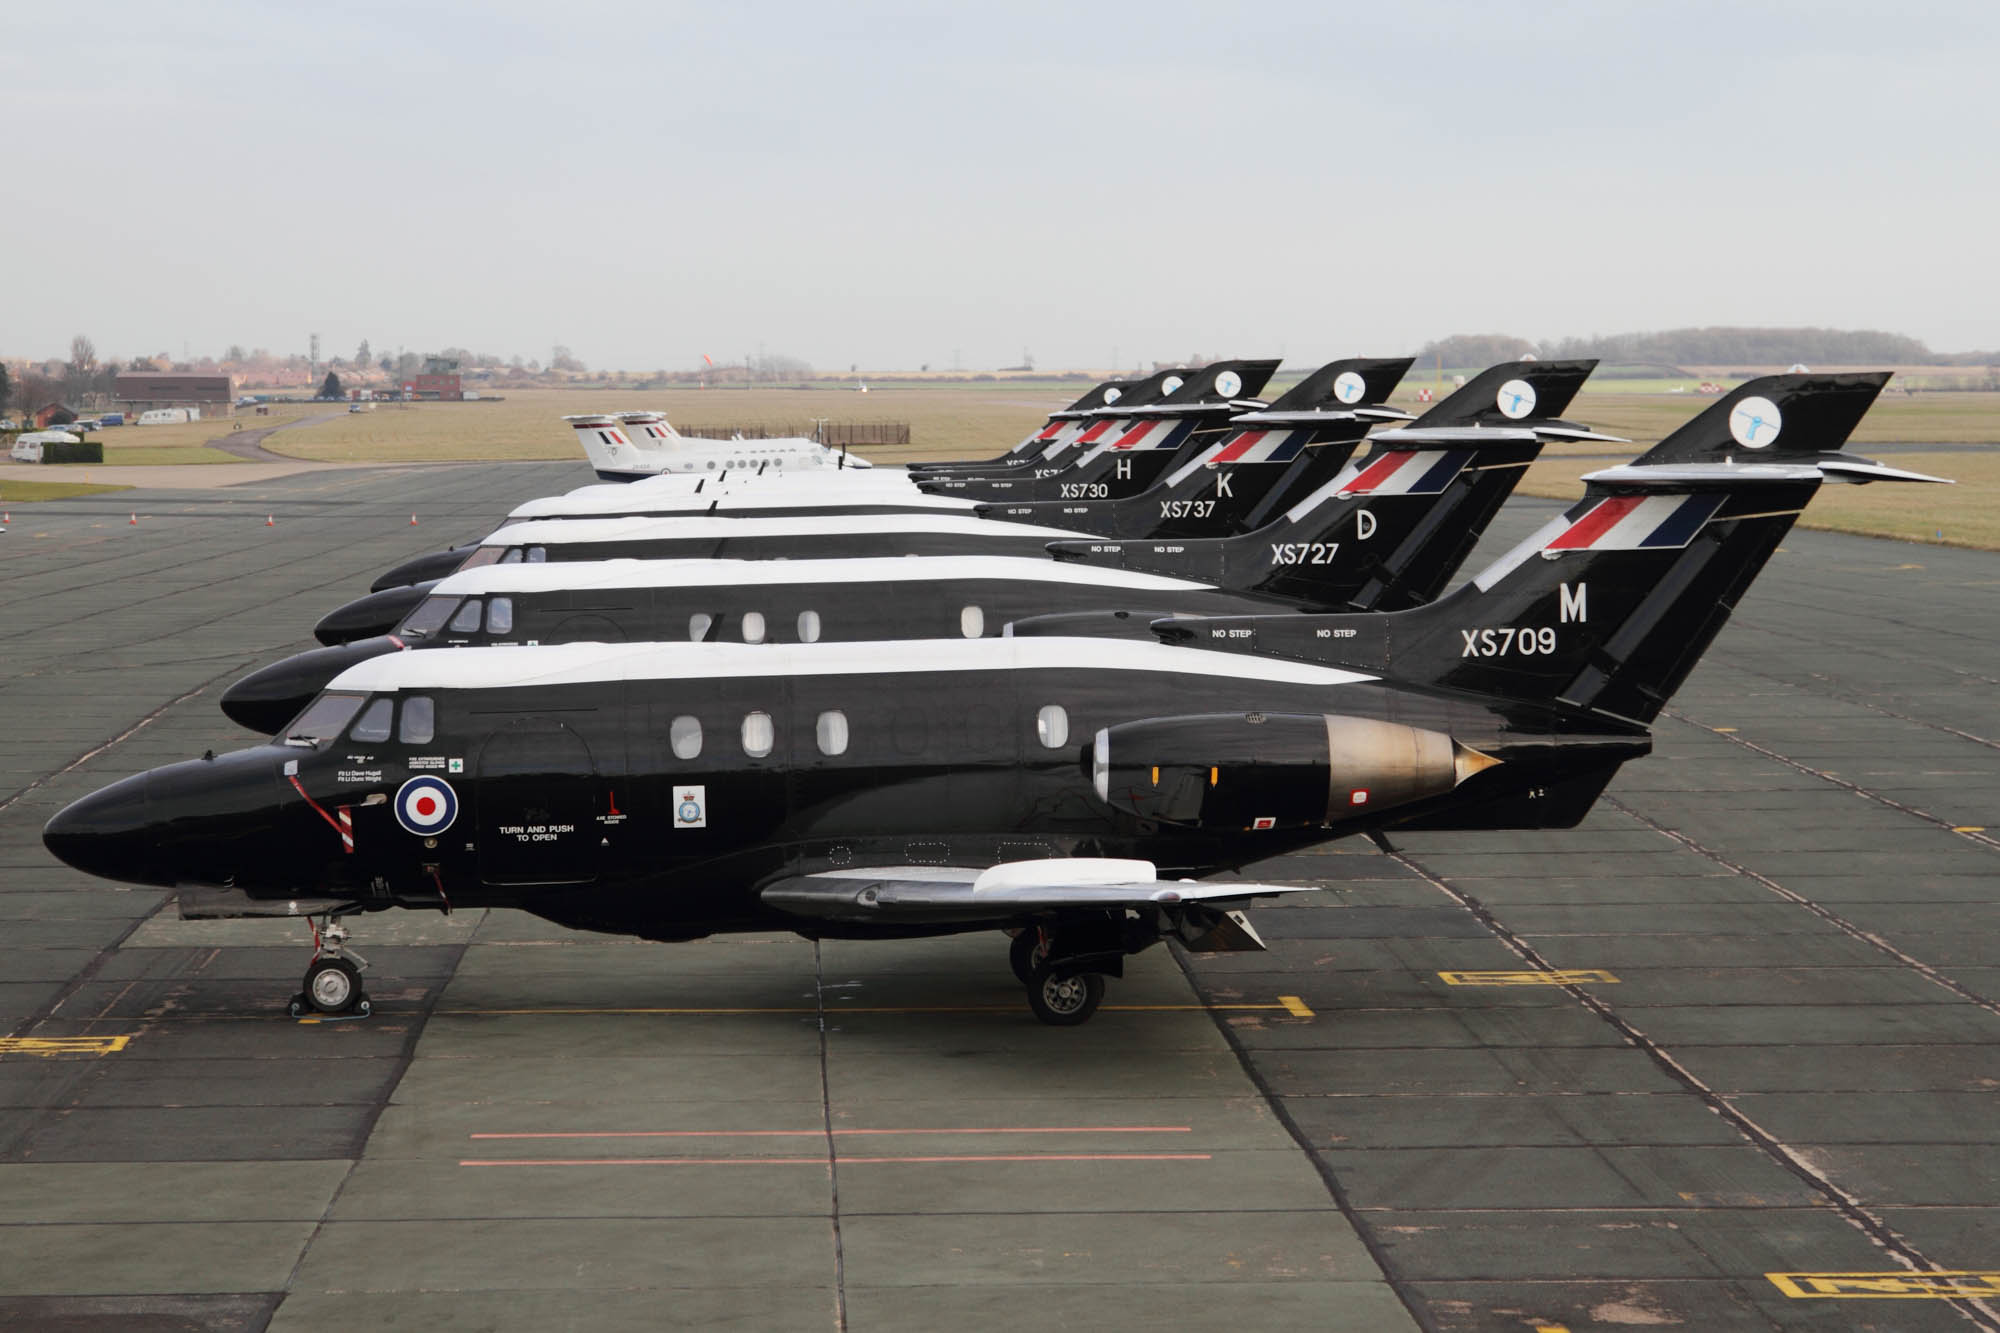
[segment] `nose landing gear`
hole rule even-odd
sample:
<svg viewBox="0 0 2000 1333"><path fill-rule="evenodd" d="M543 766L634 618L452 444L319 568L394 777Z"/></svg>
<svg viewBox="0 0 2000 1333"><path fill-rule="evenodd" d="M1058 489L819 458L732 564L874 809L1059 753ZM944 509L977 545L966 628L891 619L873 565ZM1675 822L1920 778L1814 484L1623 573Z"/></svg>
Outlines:
<svg viewBox="0 0 2000 1333"><path fill-rule="evenodd" d="M323 929L307 917L315 942L315 953L305 973L301 992L290 1001L289 1012L295 1018L311 1013L333 1016L366 1017L371 1011L371 1003L361 987L360 974L368 965L365 958L345 946L350 934L337 917L329 916Z"/></svg>

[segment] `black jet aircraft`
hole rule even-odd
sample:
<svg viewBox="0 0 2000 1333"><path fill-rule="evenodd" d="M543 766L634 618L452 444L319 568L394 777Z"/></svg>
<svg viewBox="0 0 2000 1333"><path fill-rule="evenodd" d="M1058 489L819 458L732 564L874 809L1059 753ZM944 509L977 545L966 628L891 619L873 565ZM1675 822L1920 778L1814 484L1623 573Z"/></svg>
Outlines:
<svg viewBox="0 0 2000 1333"><path fill-rule="evenodd" d="M1146 639L1150 622L1163 614L1372 609L1378 597L1404 606L1436 595L1539 448L1538 430L1573 438L1610 439L1557 419L1528 414L1505 430L1479 425L1499 386L1528 373L1555 411L1565 407L1592 363L1499 366L1426 414L1423 440L1442 431L1454 448L1426 450L1394 431L1270 527L1256 546L1199 540L1132 547L1141 562L1163 547L1185 563L1228 569L1242 581L1239 588L1175 576L1148 582L1114 566L1057 573L1051 562L1025 557L930 557L921 561L873 558L794 560L638 560L489 564L426 586L428 595L386 633L355 637L263 667L228 687L220 703L231 719L267 734L283 724L343 669L383 653L441 646L692 638L796 641L897 638L1008 633L1089 633ZM1261 448L1264 437L1325 429L1292 425L1256 426L1220 448L1243 456L1211 473L1219 486L1236 477L1246 499L1264 493L1255 474L1284 468ZM347 607L322 623L322 636L337 635L356 611ZM1329 445L1324 450L1344 461L1349 447Z"/></svg>
<svg viewBox="0 0 2000 1333"><path fill-rule="evenodd" d="M515 907L567 926L673 941L726 931L788 929L809 937L901 938L980 930L1016 931L1009 956L1038 1018L1063 1025L1088 1019L1126 956L1173 937L1195 948L1261 948L1231 905L1281 888L1205 877L1340 836L1391 829L1557 828L1577 823L1622 764L1650 752L1650 724L1823 480L1933 480L1837 452L1887 376L1775 376L1742 387L1634 463L1591 476L1585 498L1447 599L1392 614L1169 621L1162 633L1201 646L1063 637L848 644L579 644L391 654L350 667L271 744L140 773L65 807L44 828L45 845L72 867L119 881L176 887L187 915L303 915L328 921L296 1005L342 1012L362 995L340 918L388 908Z"/></svg>
<svg viewBox="0 0 2000 1333"><path fill-rule="evenodd" d="M1372 551L1395 548L1413 567L1440 546L1439 533L1458 537L1449 565L1454 569L1533 456L1541 437L1608 439L1559 418L1595 362L1504 363L1481 374L1416 421L1417 441L1451 440L1453 449L1420 453L1411 475L1377 484L1371 472L1360 490L1340 497L1328 482L1233 547L1196 537L1141 548L1094 542L1078 546L1050 542L1070 534L1016 519L989 527L955 516L879 515L836 516L808 524L800 517L731 520L702 518L534 521L504 527L462 563L465 569L488 563L634 558L830 559L856 555L1031 554L1030 546L1110 565L1168 560L1214 567L1221 576L1202 581L1337 606L1278 586L1312 583L1330 572L1319 568L1286 572L1285 564L1332 565L1356 504L1370 511L1352 518L1364 543L1349 560L1379 561ZM1340 438L1318 444L1322 456L1291 460L1276 491L1262 492L1252 478L1262 441L1214 475L1218 492L1244 475L1243 494L1202 496L1204 471L1176 481L1165 511L1117 502L1069 504L1066 521L1161 532L1226 521L1249 501L1248 520L1258 521L1324 471L1356 441ZM371 593L332 611L314 627L321 643L338 644L389 633L434 585L425 583ZM1361 392L1375 395L1399 363L1367 362ZM1413 523L1436 509L1416 548L1407 547L1399 523ZM1224 440L1225 453L1269 429L1255 422ZM1356 422L1303 426L1314 435L1352 435ZM1506 429L1486 425L1489 415L1508 422Z"/></svg>

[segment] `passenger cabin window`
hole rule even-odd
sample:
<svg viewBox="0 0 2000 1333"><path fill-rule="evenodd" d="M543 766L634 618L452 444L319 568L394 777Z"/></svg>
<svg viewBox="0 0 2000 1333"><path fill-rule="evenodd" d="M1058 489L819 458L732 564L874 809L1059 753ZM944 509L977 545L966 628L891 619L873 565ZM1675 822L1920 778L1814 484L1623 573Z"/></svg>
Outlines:
<svg viewBox="0 0 2000 1333"><path fill-rule="evenodd" d="M497 635L511 634L513 628L512 603L510 597L494 597L488 602L487 627L489 633Z"/></svg>
<svg viewBox="0 0 2000 1333"><path fill-rule="evenodd" d="M701 642L705 641L714 623L714 617L707 613L695 613L689 617L689 639L693 642Z"/></svg>
<svg viewBox="0 0 2000 1333"><path fill-rule="evenodd" d="M1037 715L1037 732L1040 743L1046 748L1059 749L1066 745L1069 734L1069 723L1066 711L1061 705L1048 705L1041 708Z"/></svg>
<svg viewBox="0 0 2000 1333"><path fill-rule="evenodd" d="M743 641L752 645L764 642L766 631L765 618L761 612L751 611L744 613L741 619L741 628Z"/></svg>
<svg viewBox="0 0 2000 1333"><path fill-rule="evenodd" d="M675 757L684 760L696 759L701 753L703 745L703 729L698 718L687 715L674 717L670 724L669 731L670 748Z"/></svg>
<svg viewBox="0 0 2000 1333"><path fill-rule="evenodd" d="M467 599L449 623L451 632L458 634L467 634L476 633L480 628L482 617L482 603L477 599Z"/></svg>
<svg viewBox="0 0 2000 1333"><path fill-rule="evenodd" d="M821 754L829 756L836 756L844 753L848 746L849 734L848 722L843 712L831 710L819 714L816 723L816 741Z"/></svg>
<svg viewBox="0 0 2000 1333"><path fill-rule="evenodd" d="M429 744L435 737L435 711L434 700L427 696L412 696L403 701L400 717L398 737L401 742L408 744Z"/></svg>
<svg viewBox="0 0 2000 1333"><path fill-rule="evenodd" d="M821 632L820 614L813 610L799 612L797 619L797 640L802 643L813 643L819 640Z"/></svg>
<svg viewBox="0 0 2000 1333"><path fill-rule="evenodd" d="M285 744L321 748L336 738L360 709L364 701L363 696L350 694L326 694L315 700L286 730Z"/></svg>
<svg viewBox="0 0 2000 1333"><path fill-rule="evenodd" d="M407 616L398 630L398 634L408 637L427 637L445 625L458 601L450 597L429 597Z"/></svg>
<svg viewBox="0 0 2000 1333"><path fill-rule="evenodd" d="M983 609L976 605L968 605L961 610L960 621L961 634L968 639L982 637L984 629Z"/></svg>
<svg viewBox="0 0 2000 1333"><path fill-rule="evenodd" d="M392 729L393 699L386 697L374 699L363 711L350 730L350 739L357 742L384 742L390 737Z"/></svg>
<svg viewBox="0 0 2000 1333"><path fill-rule="evenodd" d="M770 754L774 746L774 725L770 715L759 710L745 715L741 730L742 744L745 754L751 757L763 757Z"/></svg>

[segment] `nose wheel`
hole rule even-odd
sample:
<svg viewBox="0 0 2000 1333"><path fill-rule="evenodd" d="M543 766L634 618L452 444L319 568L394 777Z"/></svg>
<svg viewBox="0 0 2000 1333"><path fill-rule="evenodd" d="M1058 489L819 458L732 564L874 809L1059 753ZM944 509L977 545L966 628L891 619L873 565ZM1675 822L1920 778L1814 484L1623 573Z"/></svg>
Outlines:
<svg viewBox="0 0 2000 1333"><path fill-rule="evenodd" d="M366 1017L371 1011L371 1004L361 985L360 974L368 963L359 954L345 947L350 934L337 918L330 918L323 929L307 918L314 931L315 953L305 973L301 992L290 1001L289 1012L294 1018L314 1014L338 1017Z"/></svg>

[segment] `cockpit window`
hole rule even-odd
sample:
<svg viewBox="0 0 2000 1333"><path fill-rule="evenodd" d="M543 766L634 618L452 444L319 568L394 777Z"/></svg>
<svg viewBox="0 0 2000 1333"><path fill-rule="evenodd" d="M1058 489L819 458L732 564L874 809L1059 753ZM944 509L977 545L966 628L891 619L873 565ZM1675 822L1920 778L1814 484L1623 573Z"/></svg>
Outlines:
<svg viewBox="0 0 2000 1333"><path fill-rule="evenodd" d="M486 566L500 561L506 552L506 548L490 545L483 545L469 556L459 567L462 570Z"/></svg>
<svg viewBox="0 0 2000 1333"><path fill-rule="evenodd" d="M527 548L526 557L526 563L545 563L547 557L546 548L539 546Z"/></svg>
<svg viewBox="0 0 2000 1333"><path fill-rule="evenodd" d="M350 739L359 742L379 742L388 740L392 730L393 698L381 697L371 702L355 722L350 733Z"/></svg>
<svg viewBox="0 0 2000 1333"><path fill-rule="evenodd" d="M363 696L350 694L326 694L313 701L286 730L285 744L321 748L337 737L359 710L364 700Z"/></svg>
<svg viewBox="0 0 2000 1333"><path fill-rule="evenodd" d="M500 560L501 564L517 564L522 562L522 548L510 548Z"/></svg>
<svg viewBox="0 0 2000 1333"><path fill-rule="evenodd" d="M435 701L429 696L411 696L403 700L401 712L399 738L405 744L429 744L435 737Z"/></svg>
<svg viewBox="0 0 2000 1333"><path fill-rule="evenodd" d="M513 610L511 597L492 597L488 606L487 626L489 633L496 635L510 634L513 627Z"/></svg>
<svg viewBox="0 0 2000 1333"><path fill-rule="evenodd" d="M397 631L399 635L412 638L426 637L433 634L445 624L457 602L453 597L429 597L411 611Z"/></svg>
<svg viewBox="0 0 2000 1333"><path fill-rule="evenodd" d="M449 630L456 634L469 634L478 632L482 619L482 604L477 598L466 600L451 621Z"/></svg>

